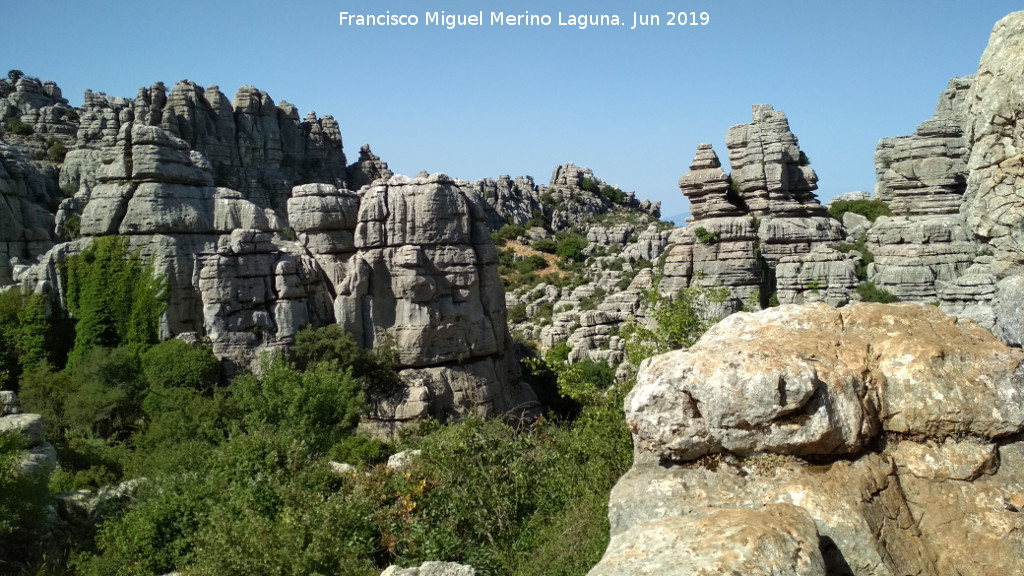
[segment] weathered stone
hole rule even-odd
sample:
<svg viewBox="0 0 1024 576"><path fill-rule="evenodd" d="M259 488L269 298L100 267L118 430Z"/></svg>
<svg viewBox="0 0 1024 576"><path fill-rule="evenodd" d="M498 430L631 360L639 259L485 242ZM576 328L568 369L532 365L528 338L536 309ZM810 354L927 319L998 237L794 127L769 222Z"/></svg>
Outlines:
<svg viewBox="0 0 1024 576"><path fill-rule="evenodd" d="M626 402L627 416L638 450L649 451L666 460L683 461L722 451L745 455L765 452L800 455L858 453L880 430L937 437L964 434L996 439L1024 429L1024 409L1020 402L1024 389L1024 353L1003 346L984 330L970 323L959 324L931 306L854 304L837 310L819 304L800 307L784 306L753 314L738 313L715 325L694 347L647 360L641 367L637 383Z"/></svg>
<svg viewBox="0 0 1024 576"><path fill-rule="evenodd" d="M403 568L396 566L389 566L380 576L475 576L476 572L471 566L448 562L427 561L418 567L410 568Z"/></svg>
<svg viewBox="0 0 1024 576"><path fill-rule="evenodd" d="M24 437L27 447L33 447L44 443L45 432L44 421L42 416L38 414L32 414L18 413L0 417L0 433L16 431Z"/></svg>
<svg viewBox="0 0 1024 576"><path fill-rule="evenodd" d="M683 516L673 516L648 522L640 522L613 537L601 562L589 572L587 576L626 576L638 574L734 574L774 576L824 576L826 572L823 558L818 548L818 534L813 520L805 510L789 504L772 504L758 510L739 508L734 509L716 508L695 509Z"/></svg>

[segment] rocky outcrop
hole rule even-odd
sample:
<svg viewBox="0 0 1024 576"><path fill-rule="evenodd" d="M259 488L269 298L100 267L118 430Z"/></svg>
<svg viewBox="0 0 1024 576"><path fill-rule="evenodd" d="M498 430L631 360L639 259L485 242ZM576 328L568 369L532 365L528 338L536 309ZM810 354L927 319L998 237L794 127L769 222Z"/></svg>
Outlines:
<svg viewBox="0 0 1024 576"><path fill-rule="evenodd" d="M774 292L782 303L824 300L836 306L846 303L857 282L852 257L830 250L829 245L845 238L842 224L829 216L813 195L818 180L790 129L785 115L764 104L753 108L753 123L731 127L726 137L733 174L727 176L710 144L701 144L689 171L679 182L680 189L690 202L692 217L685 228L673 237L675 245L666 256L662 289L668 295L696 282L730 289L730 309L766 305Z"/></svg>
<svg viewBox="0 0 1024 576"><path fill-rule="evenodd" d="M1024 545L1017 493L1024 477L1024 445L1019 441L1024 425L1024 354L1001 344L974 323L951 319L933 306L856 304L837 310L818 304L736 314L715 326L691 349L647 360L624 406L637 451L634 466L618 483L610 498L611 541L605 558L591 574L639 573L673 557L704 562L694 567L748 573L823 574L1017 574ZM755 536L771 543L751 552L741 546ZM708 522L713 518L727 536L721 540ZM721 550L737 546L743 551L723 556ZM695 526L709 526L703 535Z"/></svg>
<svg viewBox="0 0 1024 576"><path fill-rule="evenodd" d="M881 140L875 158L878 180L876 195L890 204L895 216L878 220L867 233L868 244L876 259L867 272L870 280L905 300L937 301L945 312L974 320L1000 334L1007 334L1007 342L1017 342L1012 335L1017 318L996 312L1004 309L997 296L999 283L1024 274L1018 231L1022 213L1016 208L1023 194L1020 182L1022 141L1018 128L1024 116L1020 76L1012 72L1021 66L1020 36L1024 31L1024 13L1013 13L996 24L976 74L967 78L954 78L940 98L934 117L922 124L912 136Z"/></svg>
<svg viewBox="0 0 1024 576"><path fill-rule="evenodd" d="M890 218L882 217L866 232L869 247L876 258L869 275L873 282L904 300L928 301L943 300L945 311L964 314L966 300L976 303L981 295L963 285L958 287L957 281L972 265L978 248L959 211L966 187L969 147L963 133L973 78L954 78L941 96L933 118L920 125L914 135L881 140L874 156L877 176L876 197L886 202L895 215ZM974 318L991 327L993 319Z"/></svg>
<svg viewBox="0 0 1024 576"><path fill-rule="evenodd" d="M21 413L18 407L18 401L15 392L4 391L0 397L0 434L20 434L25 451L19 461L20 467L13 470L5 470L4 474L15 473L36 478L44 486L57 465L57 456L55 448L45 440L44 418L38 414Z"/></svg>
<svg viewBox="0 0 1024 576"><path fill-rule="evenodd" d="M52 172L41 168L26 158L18 148L0 139L0 286L13 283L13 269L16 265L29 262L34 257L53 247L52 231L54 226L53 215L44 208L57 194Z"/></svg>

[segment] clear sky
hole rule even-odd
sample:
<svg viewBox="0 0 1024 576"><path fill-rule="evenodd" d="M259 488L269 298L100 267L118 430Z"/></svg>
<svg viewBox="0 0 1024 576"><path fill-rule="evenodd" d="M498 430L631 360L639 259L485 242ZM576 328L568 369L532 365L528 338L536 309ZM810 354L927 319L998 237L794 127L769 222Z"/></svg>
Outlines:
<svg viewBox="0 0 1024 576"><path fill-rule="evenodd" d="M874 189L873 151L879 138L907 134L929 117L949 78L974 73L994 22L1022 5L1017 1L821 0L643 1L639 2L395 0L252 0L98 1L0 0L4 28L0 66L57 82L73 105L80 105L85 88L133 98L140 86L189 79L205 86L216 84L231 98L239 86L253 85L306 111L332 115L339 121L350 162L365 142L398 173L439 172L470 180L501 175L531 175L545 185L555 165L570 162L591 167L597 176L643 197L662 201L665 217L689 210L675 183L687 170L699 142L711 142L725 162L725 131L732 125L749 122L752 104L769 103L784 111L820 179L819 196L824 200L848 191ZM340 26L340 12L418 16L418 26ZM427 11L451 14L484 14L484 25L451 29L426 23ZM491 26L490 12L527 13L551 17L550 26ZM559 11L564 21L577 14L617 14L624 24L616 27L559 26ZM708 12L707 26L668 26L668 11ZM660 26L631 30L634 10L660 16Z"/></svg>

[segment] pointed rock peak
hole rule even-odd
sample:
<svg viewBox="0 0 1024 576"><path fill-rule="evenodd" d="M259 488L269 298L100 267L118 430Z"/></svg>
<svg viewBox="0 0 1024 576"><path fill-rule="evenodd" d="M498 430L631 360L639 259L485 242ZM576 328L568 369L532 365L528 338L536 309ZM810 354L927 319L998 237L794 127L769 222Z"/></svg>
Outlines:
<svg viewBox="0 0 1024 576"><path fill-rule="evenodd" d="M717 155L714 151L711 143L702 143L698 145L697 153L689 168L693 170L713 169L721 167L721 163Z"/></svg>
<svg viewBox="0 0 1024 576"><path fill-rule="evenodd" d="M310 111L305 117L304 122L312 124L317 122L317 115L315 111Z"/></svg>

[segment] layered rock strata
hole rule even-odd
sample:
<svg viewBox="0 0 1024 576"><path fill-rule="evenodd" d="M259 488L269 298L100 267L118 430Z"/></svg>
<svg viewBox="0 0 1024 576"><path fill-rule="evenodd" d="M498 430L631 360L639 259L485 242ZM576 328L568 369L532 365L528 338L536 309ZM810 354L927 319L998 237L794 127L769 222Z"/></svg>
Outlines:
<svg viewBox="0 0 1024 576"><path fill-rule="evenodd" d="M818 180L790 129L785 115L765 104L753 108L753 123L732 127L726 136L733 173L727 176L710 144L701 144L689 172L680 179L679 187L690 202L692 217L685 228L673 237L676 244L665 259L665 278L660 289L669 294L698 281L707 286L723 286L730 290L730 309L767 305L770 295L776 291L779 302L788 303L823 300L833 305L845 304L856 285L855 263L849 256L830 250L829 245L845 238L842 224L829 216L813 195Z"/></svg>
<svg viewBox="0 0 1024 576"><path fill-rule="evenodd" d="M590 574L636 574L679 557L680 562L701 561L692 568L761 574L1017 574L1023 546L1019 490L1024 480L1024 450L1018 436L1024 428L1024 352L1006 347L974 323L954 320L930 305L855 304L837 310L822 305L784 306L753 314L739 313L714 326L693 348L646 360L624 405L637 450L634 465L613 490L610 501L611 542L603 560ZM728 535L695 532L693 527L714 525ZM767 545L747 550L742 542L762 538ZM742 547L734 554L722 555L722 548Z"/></svg>

